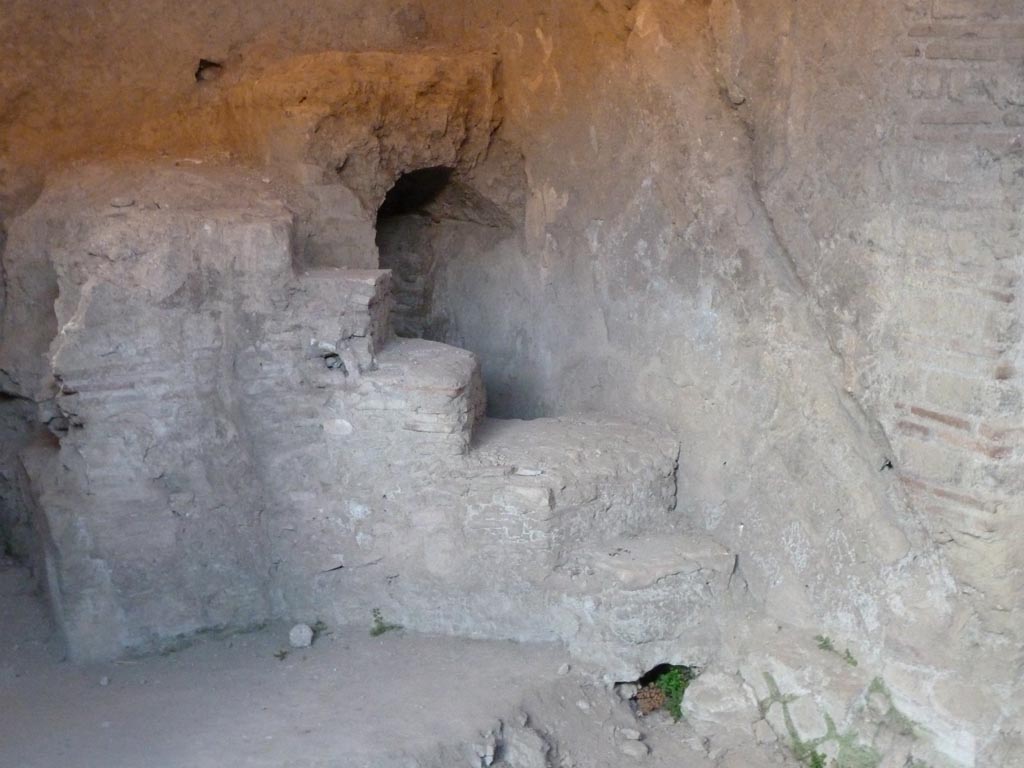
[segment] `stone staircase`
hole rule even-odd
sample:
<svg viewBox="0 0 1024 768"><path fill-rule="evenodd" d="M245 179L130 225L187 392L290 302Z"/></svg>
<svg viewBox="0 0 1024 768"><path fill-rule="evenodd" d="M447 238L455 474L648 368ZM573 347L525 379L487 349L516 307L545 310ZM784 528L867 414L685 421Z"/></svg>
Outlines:
<svg viewBox="0 0 1024 768"><path fill-rule="evenodd" d="M503 421L485 418L485 397L478 361L467 351L391 333L389 273L381 270L326 268L295 270L289 210L264 198L258 208L241 202L252 181L235 179L229 193L207 183L222 208L206 199L170 207L97 208L95 188L72 215L76 240L49 249L60 258L58 316L65 319L51 362L63 389L57 403L73 426L62 437L58 452L28 461L45 525L50 590L74 655L89 657L156 648L167 639L204 629L241 626L274 617L369 625L373 610L412 629L480 637L562 641L624 679L662 661L699 664L716 646L714 613L730 593L737 558L713 542L687 531L675 512L678 444L667 435L623 422L572 418ZM173 171L148 171L132 182L131 197L143 201L174 184ZM159 253L154 260L112 256L97 243L127 238L123 253ZM80 263L98 253L117 264L114 273ZM33 216L55 216L43 200Z"/></svg>

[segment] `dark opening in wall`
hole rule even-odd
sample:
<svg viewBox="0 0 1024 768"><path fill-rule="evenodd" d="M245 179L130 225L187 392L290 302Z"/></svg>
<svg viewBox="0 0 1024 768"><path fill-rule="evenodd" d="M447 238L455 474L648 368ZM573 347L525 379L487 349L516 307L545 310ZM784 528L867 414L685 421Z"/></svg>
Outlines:
<svg viewBox="0 0 1024 768"><path fill-rule="evenodd" d="M443 215L441 201L451 184L453 169L441 166L411 171L401 176L386 196L378 211L376 242L380 256L380 267L392 270L392 286L395 300L393 322L397 335L407 337L439 337L430 328L434 286L434 273L438 266L436 243L437 227Z"/></svg>
<svg viewBox="0 0 1024 768"><path fill-rule="evenodd" d="M442 166L414 170L401 176L387 194L378 212L378 221L391 217L411 214L426 215L426 208L438 198L451 181L453 169Z"/></svg>
<svg viewBox="0 0 1024 768"><path fill-rule="evenodd" d="M401 336L427 338L465 347L450 312L464 297L444 295L443 272L453 262L475 261L514 230L512 217L494 202L483 195L470 183L458 177L451 167L437 166L410 171L399 178L377 210L376 235L380 268L392 269L395 306L393 317L396 332Z"/></svg>
<svg viewBox="0 0 1024 768"><path fill-rule="evenodd" d="M512 350L526 342L533 326L525 319L523 330L512 329L513 318L523 303L516 293L515 276L521 274L520 228L523 217L522 176L500 165L487 169L476 168L468 174L444 165L413 170L400 177L378 208L375 237L381 268L392 270L393 326L398 336L428 339L471 350L478 356L488 391L488 414L504 418L537 416L537 409L523 405L530 395L529 384L520 367L508 368Z"/></svg>
<svg viewBox="0 0 1024 768"><path fill-rule="evenodd" d="M700 671L693 667L663 663L652 668L635 681L615 684L619 693L628 695L634 711L641 717L663 709L677 721L682 717L681 704L687 688Z"/></svg>

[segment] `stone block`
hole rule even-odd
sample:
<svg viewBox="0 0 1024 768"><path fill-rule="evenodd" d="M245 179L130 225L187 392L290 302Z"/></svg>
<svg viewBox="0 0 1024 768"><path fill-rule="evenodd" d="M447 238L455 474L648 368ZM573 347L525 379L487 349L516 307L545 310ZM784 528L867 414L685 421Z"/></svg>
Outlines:
<svg viewBox="0 0 1024 768"><path fill-rule="evenodd" d="M763 722L756 702L749 689L737 677L716 671L706 671L689 684L683 700L682 709L687 722L705 736L716 736L728 729L747 734L755 722Z"/></svg>

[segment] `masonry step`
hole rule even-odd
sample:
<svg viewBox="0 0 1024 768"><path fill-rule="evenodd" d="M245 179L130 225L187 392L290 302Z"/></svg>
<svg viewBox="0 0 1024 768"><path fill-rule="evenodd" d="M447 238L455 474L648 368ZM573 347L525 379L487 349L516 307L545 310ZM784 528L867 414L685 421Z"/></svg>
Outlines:
<svg viewBox="0 0 1024 768"><path fill-rule="evenodd" d="M679 443L662 433L623 422L561 417L530 420L483 419L463 471L467 488L465 534L475 547L503 560L525 558L554 565L568 546L669 525L676 505L676 469L679 453Z"/></svg>
<svg viewBox="0 0 1024 768"><path fill-rule="evenodd" d="M468 351L430 341L393 338L375 355L373 367L363 371L330 365L331 358L303 356L295 348L279 357L293 361L278 373L266 369L275 356L263 353L239 365L250 434L256 442L266 477L271 478L285 508L323 507L325 501L319 488L339 482L355 483L357 478L383 483L400 478L403 485L414 481L418 473L400 468L407 463L446 463L467 453L474 424L482 417L485 401L477 358ZM330 539L317 539L328 547Z"/></svg>
<svg viewBox="0 0 1024 768"><path fill-rule="evenodd" d="M391 284L389 271L324 267L295 272L294 215L274 200L248 208L110 206L110 185L103 182L81 214L88 236L58 251L61 327L49 360L62 388L53 427L60 438L22 456L48 536L50 582L74 657L113 656L127 647L152 650L168 638L212 627L236 627L271 616L322 617L334 624L368 620L375 608L410 628L483 637L561 640L585 653L630 657L706 642L700 632L730 576L727 553L680 538L672 547L635 536L678 533L675 475L680 446L663 432L622 422L569 418L505 421L484 419L485 397L477 358L465 350L424 340L395 338L390 328ZM211 201L237 199L239 186L212 179ZM117 186L118 195L148 201L170 177L155 189ZM74 270L83 252L103 279L83 280ZM204 177L185 183L175 199L188 200ZM55 205L43 218L66 216L66 204ZM257 200L263 185L250 181Z"/></svg>
<svg viewBox="0 0 1024 768"><path fill-rule="evenodd" d="M446 455L460 455L467 452L475 424L483 418L486 400L478 359L469 351L426 340L394 338L376 355L376 367L361 377L346 400L355 422L362 429L394 437L399 434L407 447L420 446L425 440L441 447Z"/></svg>
<svg viewBox="0 0 1024 768"><path fill-rule="evenodd" d="M469 574L488 573L488 579L469 578L466 589L474 594L455 603L469 613L467 601L477 602L478 625L490 623L490 631L521 639L554 639L565 643L576 654L630 679L661 662L690 663L712 658L718 639L715 616L731 601L736 555L706 535L686 529L676 507L676 470L681 446L665 432L617 420L560 417L525 421L485 419L479 427L466 466L468 488L461 498L465 508L460 539L471 552L460 567Z"/></svg>
<svg viewBox="0 0 1024 768"><path fill-rule="evenodd" d="M453 547L441 548L447 560L442 573L419 573L411 562L379 563L391 584L383 592L375 583L372 567L346 575L345 606L335 617L369 615L373 607L409 629L442 634L564 643L576 657L599 664L613 679L631 680L660 663L682 663L699 666L712 660L721 641L718 618L724 612L743 608L747 595L745 583L737 574L737 555L704 534L678 529L666 532L617 537L572 548L563 554L562 560L553 566L474 552L469 558Z"/></svg>
<svg viewBox="0 0 1024 768"><path fill-rule="evenodd" d="M310 554L322 574L342 563L345 569L313 576L312 610L336 617L369 615L375 607L412 630L566 643L580 656L596 660L611 669L639 671L672 658L679 662L710 659L717 640L714 620L732 586L737 557L706 536L687 530L676 506L676 469L680 447L672 437L657 430L620 421L561 417L530 420L481 419L468 454L439 462L428 458L404 466L387 486L385 498L366 498L355 526L365 533L365 548L332 562L329 541L321 540L322 554ZM397 341L393 354L407 362L410 350L435 351L430 343ZM385 507L392 523L381 528L374 521Z"/></svg>

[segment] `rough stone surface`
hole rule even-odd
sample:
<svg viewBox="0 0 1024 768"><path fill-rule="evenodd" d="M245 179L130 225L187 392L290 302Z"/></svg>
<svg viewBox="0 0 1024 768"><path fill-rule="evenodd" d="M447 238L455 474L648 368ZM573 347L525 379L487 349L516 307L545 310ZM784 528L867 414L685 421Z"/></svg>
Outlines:
<svg viewBox="0 0 1024 768"><path fill-rule="evenodd" d="M163 647L179 635L289 616L368 621L375 607L391 622L468 635L563 640L621 681L671 659L740 677L765 702L767 672L793 701L793 727L816 739L825 715L880 753L879 764L1019 765L1024 751L1020 679L1022 569L1021 210L1021 7L1005 0L824 3L787 0L487 2L341 0L324 6L256 0L243 9L197 0L93 4L7 0L0 24L0 164L0 533L8 550L31 561L78 656ZM450 169L450 184L400 217L376 221L377 206L400 175L422 168ZM887 725L876 738L857 700L915 722L913 745ZM782 704L772 703L765 715L789 744ZM821 743L843 765L852 740ZM196 76L199 57L221 63L216 77ZM397 297L396 328L419 339L391 339L389 310ZM839 653L821 652L813 636L830 635Z"/></svg>
<svg viewBox="0 0 1024 768"><path fill-rule="evenodd" d="M715 670L710 670L703 673L688 685L683 701L682 713L697 732L709 737L733 729L746 733L761 718L757 702L748 687L744 685L741 678Z"/></svg>
<svg viewBox="0 0 1024 768"><path fill-rule="evenodd" d="M639 674L686 635L689 656L710 659L716 629L703 608L726 593L736 557L698 536L675 531L677 442L648 428L582 419L484 420L484 393L475 356L431 341L390 338L386 272L335 268L305 269L296 257L295 216L257 180L225 170L160 168L86 169L52 186L12 231L9 255L13 279L32 269L31 254L46 252L56 276L55 339L50 345L4 347L9 370L23 372L25 391L51 403L58 447L36 446L23 457L40 508L47 586L74 657L91 658L149 649L195 630L249 625L276 616L323 614L338 622L382 610L405 627L489 637L568 641L582 656L605 657L611 671ZM27 300L11 301L8 326L15 338ZM112 186L138 203L114 209L107 203ZM49 360L49 376L35 360Z"/></svg>

